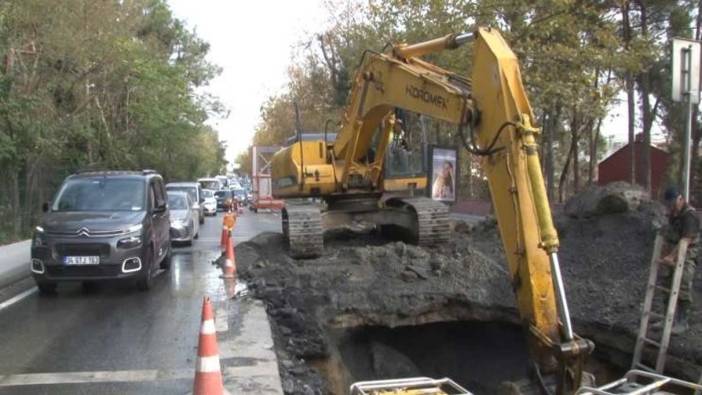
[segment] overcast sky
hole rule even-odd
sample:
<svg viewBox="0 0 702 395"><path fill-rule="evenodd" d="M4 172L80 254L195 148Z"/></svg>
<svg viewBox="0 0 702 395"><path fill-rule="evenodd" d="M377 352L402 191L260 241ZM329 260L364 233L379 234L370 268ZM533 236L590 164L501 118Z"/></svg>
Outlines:
<svg viewBox="0 0 702 395"><path fill-rule="evenodd" d="M219 97L230 113L227 119L213 119L209 122L214 126L228 146L227 159L233 161L236 155L248 147L259 119L260 107L268 97L284 89L287 81L287 68L290 62L293 46L313 32L319 31L326 20L326 13L322 0L262 0L252 1L210 0L169 0L176 17L185 21L188 26L195 29L198 35L211 44L209 60L222 68L222 74L211 83L208 91ZM614 107L603 124L603 136L613 136L614 142L627 140L626 107L623 103Z"/></svg>
<svg viewBox="0 0 702 395"><path fill-rule="evenodd" d="M209 122L214 126L228 146L228 160L233 161L235 155L248 147L259 119L260 106L268 97L284 88L287 81L287 68L290 62L292 47L305 37L305 32L316 31L325 19L325 12L320 0L267 0L245 1L219 0L169 0L175 16L185 21L190 28L196 29L197 34L212 45L208 59L222 68L222 74L211 83L208 91L219 97L230 112L228 119L213 119Z"/></svg>

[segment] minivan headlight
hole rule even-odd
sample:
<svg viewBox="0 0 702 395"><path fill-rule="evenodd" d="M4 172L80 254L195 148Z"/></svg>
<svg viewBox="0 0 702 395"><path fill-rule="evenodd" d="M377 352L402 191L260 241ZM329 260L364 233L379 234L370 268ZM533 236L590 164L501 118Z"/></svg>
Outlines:
<svg viewBox="0 0 702 395"><path fill-rule="evenodd" d="M41 232L36 231L34 234L32 241L32 246L35 247L41 247L46 245L46 241L44 239L44 234Z"/></svg>
<svg viewBox="0 0 702 395"><path fill-rule="evenodd" d="M142 240L141 236L132 236L120 239L117 243L117 247L122 248L132 248L140 246L142 242Z"/></svg>

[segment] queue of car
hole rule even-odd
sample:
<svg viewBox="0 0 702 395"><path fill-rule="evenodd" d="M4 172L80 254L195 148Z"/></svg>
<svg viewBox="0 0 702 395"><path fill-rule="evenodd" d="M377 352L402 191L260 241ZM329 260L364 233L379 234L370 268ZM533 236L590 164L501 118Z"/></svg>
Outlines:
<svg viewBox="0 0 702 395"><path fill-rule="evenodd" d="M152 170L137 171L96 171L80 172L66 178L51 201L43 205L44 216L33 234L31 246L31 271L41 294L54 293L59 282L76 281L88 286L98 281L115 279L134 281L139 291L151 289L153 278L158 269L169 269L173 247L180 244L189 245L199 236L200 225L204 223L206 215L217 215L217 209L222 207L219 196L238 197L246 195L223 186L221 177L200 179L196 182L165 183L161 175ZM228 185L234 186L235 182L227 181Z"/></svg>

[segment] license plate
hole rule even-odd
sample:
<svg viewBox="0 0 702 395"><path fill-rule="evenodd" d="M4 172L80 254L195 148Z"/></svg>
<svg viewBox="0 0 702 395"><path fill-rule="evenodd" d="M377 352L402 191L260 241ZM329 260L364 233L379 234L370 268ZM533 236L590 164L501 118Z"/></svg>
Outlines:
<svg viewBox="0 0 702 395"><path fill-rule="evenodd" d="M66 265L95 265L99 264L100 258L99 256L67 256L63 258Z"/></svg>

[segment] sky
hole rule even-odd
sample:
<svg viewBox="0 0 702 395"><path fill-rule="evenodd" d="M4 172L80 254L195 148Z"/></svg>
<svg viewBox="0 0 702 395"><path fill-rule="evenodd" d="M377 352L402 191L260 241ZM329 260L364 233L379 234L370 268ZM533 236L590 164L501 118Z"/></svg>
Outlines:
<svg viewBox="0 0 702 395"><path fill-rule="evenodd" d="M227 160L233 161L238 153L248 148L259 120L260 108L268 97L284 89L288 80L287 69L290 63L292 48L310 32L317 31L325 20L326 13L321 0L266 0L244 1L222 0L168 0L175 16L183 21L211 46L208 61L222 68L222 74L212 81L206 91L217 96L229 111L229 116L224 119L210 119L209 123L218 131L220 139L227 143Z"/></svg>
<svg viewBox="0 0 702 395"><path fill-rule="evenodd" d="M210 119L209 123L218 131L220 137L227 145L227 159L232 163L238 153L246 150L250 144L260 115L260 108L267 98L284 90L288 81L287 72L294 46L314 32L321 30L325 23L327 14L322 0L261 0L251 1L213 0L168 0L176 17L182 20L202 38L211 44L208 60L222 68L222 74L214 79L206 91L217 96L229 111L228 117L221 119ZM620 103L614 106L602 126L602 135L614 142L627 141L627 124L625 94L620 94ZM660 140L660 128L654 128L653 140Z"/></svg>

